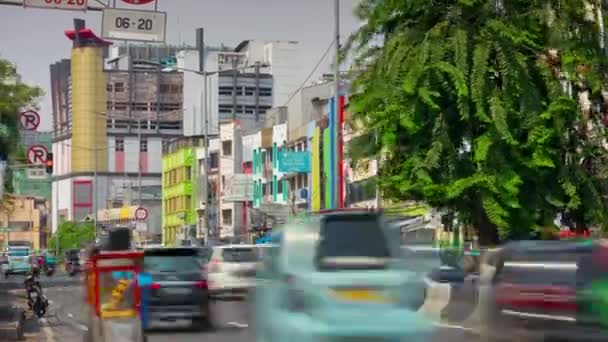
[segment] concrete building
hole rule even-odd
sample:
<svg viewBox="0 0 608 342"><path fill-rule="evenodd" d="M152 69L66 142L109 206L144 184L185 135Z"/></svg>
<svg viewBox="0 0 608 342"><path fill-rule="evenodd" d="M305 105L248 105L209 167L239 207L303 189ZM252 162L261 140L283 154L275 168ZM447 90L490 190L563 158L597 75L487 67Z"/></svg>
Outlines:
<svg viewBox="0 0 608 342"><path fill-rule="evenodd" d="M48 220L48 203L46 199L32 196L24 196L8 195L8 198L4 201L0 207L0 227L7 228L5 233L0 233L0 246L6 246L8 241L26 241L30 242L33 249L38 250L42 248L46 248L46 243L49 231Z"/></svg>
<svg viewBox="0 0 608 342"><path fill-rule="evenodd" d="M209 139L209 153L208 172L209 190L207 199L204 198L205 188L205 151L204 147L197 150L199 186L198 210L197 237L207 242L213 235L215 229L219 224L218 217L219 205L218 207L220 182L219 168L220 142L219 138ZM205 215L209 215L209 228L205 223Z"/></svg>
<svg viewBox="0 0 608 342"><path fill-rule="evenodd" d="M242 131L239 123L234 122L220 125L220 152L219 173L220 177L219 214L219 238L222 239L235 237L246 233L246 222L243 222L242 204L243 200L247 198L246 190L248 186L241 186L234 184L242 181L242 170L243 156Z"/></svg>
<svg viewBox="0 0 608 342"><path fill-rule="evenodd" d="M184 240L189 240L196 237L196 227L198 222L199 196L198 178L199 173L197 156L204 143L204 138L188 138L184 137L168 142L163 149L162 164L162 243L166 246L177 246Z"/></svg>
<svg viewBox="0 0 608 342"><path fill-rule="evenodd" d="M207 108L209 127L209 134L217 134L220 124L239 120L242 130L249 130L262 127L270 108L284 105L292 92L298 88L302 72L297 42L247 40L242 42L234 49L207 46L205 54L205 71L210 72L219 72L208 76L207 93ZM184 135L189 136L204 135L204 119L201 105L204 101L202 96L204 88L203 77L192 72L186 72L184 76ZM179 68L199 70L199 51L189 50L180 52L177 57L177 64ZM237 72L227 70L248 67L244 70Z"/></svg>
<svg viewBox="0 0 608 342"><path fill-rule="evenodd" d="M161 204L160 194L163 144L182 135L182 93L183 75L179 72L161 72L160 66L149 64L156 59L170 66L171 58L175 59L174 52L185 47L123 46L109 48L102 51L107 58L99 61L105 66L102 84L107 95L103 101L103 107L90 116L99 122L96 131L103 131L103 143L97 144L94 148L81 145L73 141L74 98L71 61L66 59L51 65L51 81L52 85L54 140L53 148L55 161L54 188L58 186L62 195L58 199L59 216L72 220L80 220L93 212L92 193L97 192L97 208L114 207L118 205L129 207L138 203L141 195L142 204L158 208ZM76 155L97 161L97 191L93 187L92 177L93 164L88 176L81 180L84 174L77 172L72 163ZM150 224L148 233L152 236L161 235L161 224ZM157 189L156 203L152 197L146 199L147 189ZM148 220L160 220L160 212L149 210L150 214L159 216ZM141 192L139 188L139 176L141 170Z"/></svg>

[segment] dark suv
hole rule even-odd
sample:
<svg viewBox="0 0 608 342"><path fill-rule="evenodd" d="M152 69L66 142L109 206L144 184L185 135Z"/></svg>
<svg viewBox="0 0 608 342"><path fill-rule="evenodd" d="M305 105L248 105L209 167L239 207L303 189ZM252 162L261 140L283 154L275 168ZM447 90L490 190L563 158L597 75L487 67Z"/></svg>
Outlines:
<svg viewBox="0 0 608 342"><path fill-rule="evenodd" d="M212 327L209 305L209 295L207 279L198 249L187 247L179 248L154 248L144 249L144 271L152 276L152 283L149 289L147 309L148 315L148 328L172 328L183 324L187 324L202 329L208 329Z"/></svg>

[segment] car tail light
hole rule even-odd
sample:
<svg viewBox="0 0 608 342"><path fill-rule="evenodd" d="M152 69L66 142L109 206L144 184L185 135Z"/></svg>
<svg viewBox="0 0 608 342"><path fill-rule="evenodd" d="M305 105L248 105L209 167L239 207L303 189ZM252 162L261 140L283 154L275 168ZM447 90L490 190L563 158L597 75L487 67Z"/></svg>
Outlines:
<svg viewBox="0 0 608 342"><path fill-rule="evenodd" d="M161 287L161 285L157 283L152 283L150 287L151 289L156 290L160 289Z"/></svg>
<svg viewBox="0 0 608 342"><path fill-rule="evenodd" d="M220 272L221 266L221 261L217 259L213 259L215 260L211 260L208 267L208 272L212 273L216 272Z"/></svg>
<svg viewBox="0 0 608 342"><path fill-rule="evenodd" d="M195 283L195 287L201 289L206 289L208 288L208 284L206 280L200 280L202 281L198 281Z"/></svg>

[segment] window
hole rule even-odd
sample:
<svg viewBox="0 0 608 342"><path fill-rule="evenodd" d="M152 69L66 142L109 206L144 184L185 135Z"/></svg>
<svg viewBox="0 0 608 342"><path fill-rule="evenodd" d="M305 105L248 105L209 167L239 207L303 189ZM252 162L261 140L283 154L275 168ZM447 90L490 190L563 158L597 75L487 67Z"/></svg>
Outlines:
<svg viewBox="0 0 608 342"><path fill-rule="evenodd" d="M171 86L170 84L170 89L171 93L173 93L177 94L182 92L182 86L178 84L172 84Z"/></svg>
<svg viewBox="0 0 608 342"><path fill-rule="evenodd" d="M127 104L123 102L118 102L114 103L114 109L117 110L126 110L127 106Z"/></svg>
<svg viewBox="0 0 608 342"><path fill-rule="evenodd" d="M245 90L245 95L248 96L253 96L255 93L255 88L253 87L246 87Z"/></svg>
<svg viewBox="0 0 608 342"><path fill-rule="evenodd" d="M106 86L106 90L109 92L112 92L113 91L113 87L111 83L108 83Z"/></svg>
<svg viewBox="0 0 608 342"><path fill-rule="evenodd" d="M223 95L230 96L232 95L233 91L232 87L227 87L223 86L225 87L219 87L219 95Z"/></svg>
<svg viewBox="0 0 608 342"><path fill-rule="evenodd" d="M185 198L185 210L189 210L191 207L192 203L192 199L190 195L186 195Z"/></svg>
<svg viewBox="0 0 608 342"><path fill-rule="evenodd" d="M124 150L124 139L122 138L115 138L115 151L118 152L123 152Z"/></svg>
<svg viewBox="0 0 608 342"><path fill-rule="evenodd" d="M219 113L232 113L232 106L228 105L219 105L218 108Z"/></svg>
<svg viewBox="0 0 608 342"><path fill-rule="evenodd" d="M259 88L259 96L272 96L272 89L270 88Z"/></svg>
<svg viewBox="0 0 608 342"><path fill-rule="evenodd" d="M222 141L222 155L225 156L231 156L232 154L232 140Z"/></svg>
<svg viewBox="0 0 608 342"><path fill-rule="evenodd" d="M161 84L160 87L160 92L164 94L170 92L170 85L166 84Z"/></svg>
<svg viewBox="0 0 608 342"><path fill-rule="evenodd" d="M192 170L190 166L186 166L185 169L185 180L191 180L192 178Z"/></svg>
<svg viewBox="0 0 608 342"><path fill-rule="evenodd" d="M223 209L222 212L222 223L226 225L232 225L232 210L230 209Z"/></svg>
<svg viewBox="0 0 608 342"><path fill-rule="evenodd" d="M283 193L283 181L279 181L277 182L278 186L277 186L278 188L277 193Z"/></svg>
<svg viewBox="0 0 608 342"><path fill-rule="evenodd" d="M142 139L140 142L140 152L148 152L148 143L147 139Z"/></svg>
<svg viewBox="0 0 608 342"><path fill-rule="evenodd" d="M134 103L133 106L133 110L140 111L148 111L149 105L148 107L148 103Z"/></svg>
<svg viewBox="0 0 608 342"><path fill-rule="evenodd" d="M124 83L120 82L118 82L114 84L114 92L123 92L125 91L124 87Z"/></svg>
<svg viewBox="0 0 608 342"><path fill-rule="evenodd" d="M237 96L242 96L243 94L243 89L240 87L239 87L235 89L235 92Z"/></svg>
<svg viewBox="0 0 608 342"><path fill-rule="evenodd" d="M106 107L108 111L112 111L113 109L113 102L111 101L107 101L107 103Z"/></svg>
<svg viewBox="0 0 608 342"><path fill-rule="evenodd" d="M216 152L212 152L214 153L210 153L209 158L210 156L210 166L209 164L210 169L214 169L218 168L219 165L218 160L218 153Z"/></svg>

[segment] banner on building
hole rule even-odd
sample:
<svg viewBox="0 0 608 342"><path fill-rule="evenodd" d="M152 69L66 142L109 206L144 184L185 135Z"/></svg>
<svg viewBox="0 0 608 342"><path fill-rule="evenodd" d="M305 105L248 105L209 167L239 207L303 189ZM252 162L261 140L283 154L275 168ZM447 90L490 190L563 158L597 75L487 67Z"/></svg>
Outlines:
<svg viewBox="0 0 608 342"><path fill-rule="evenodd" d="M294 152L296 151L280 151L278 157L279 167L279 171L285 173L295 172L296 173L309 173L311 168L310 163L310 152L306 151Z"/></svg>
<svg viewBox="0 0 608 342"><path fill-rule="evenodd" d="M226 202L246 202L253 201L253 175L247 174L235 174L230 176L226 176L224 182L223 195L222 199Z"/></svg>

